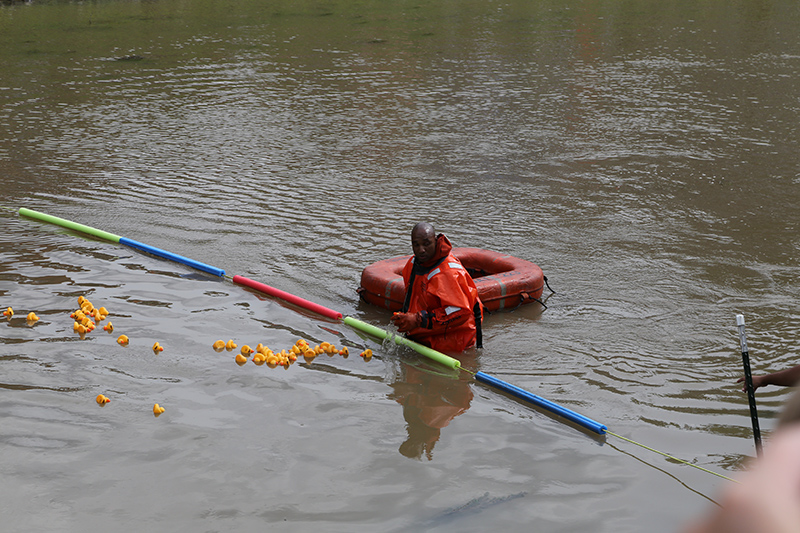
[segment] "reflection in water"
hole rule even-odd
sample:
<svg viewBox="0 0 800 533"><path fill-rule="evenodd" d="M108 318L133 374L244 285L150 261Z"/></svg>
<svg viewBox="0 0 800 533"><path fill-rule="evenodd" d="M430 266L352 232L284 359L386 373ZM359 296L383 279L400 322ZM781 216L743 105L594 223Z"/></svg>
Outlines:
<svg viewBox="0 0 800 533"><path fill-rule="evenodd" d="M403 405L403 416L407 424L408 437L399 447L400 453L409 458L420 459L424 453L428 460L432 460L433 448L440 437L442 428L446 427L453 419L467 411L473 398L469 377L463 372L457 379L451 375L443 375L434 370L417 364L401 361L401 370L399 378L391 385L394 390L388 397Z"/></svg>

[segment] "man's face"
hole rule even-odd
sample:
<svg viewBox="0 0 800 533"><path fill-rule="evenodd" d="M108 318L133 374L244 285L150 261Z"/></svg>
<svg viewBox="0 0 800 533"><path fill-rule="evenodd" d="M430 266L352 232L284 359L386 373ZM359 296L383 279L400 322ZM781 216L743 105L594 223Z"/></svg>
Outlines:
<svg viewBox="0 0 800 533"><path fill-rule="evenodd" d="M432 232L418 231L414 231L412 234L412 247L417 263L423 263L433 258L436 250L436 240L435 236Z"/></svg>

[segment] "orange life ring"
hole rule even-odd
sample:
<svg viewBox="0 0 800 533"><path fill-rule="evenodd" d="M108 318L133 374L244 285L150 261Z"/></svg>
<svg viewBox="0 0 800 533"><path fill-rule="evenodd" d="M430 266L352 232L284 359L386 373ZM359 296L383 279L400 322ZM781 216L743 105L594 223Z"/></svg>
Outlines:
<svg viewBox="0 0 800 533"><path fill-rule="evenodd" d="M544 285L544 276L540 267L531 262L508 255L488 250L476 248L452 248L452 254L457 257L472 276L484 307L490 311L514 308L540 299ZM362 271L361 285L358 291L363 301L394 311L401 310L405 297L405 287L402 275L402 271L410 256L406 255L379 261L368 266Z"/></svg>

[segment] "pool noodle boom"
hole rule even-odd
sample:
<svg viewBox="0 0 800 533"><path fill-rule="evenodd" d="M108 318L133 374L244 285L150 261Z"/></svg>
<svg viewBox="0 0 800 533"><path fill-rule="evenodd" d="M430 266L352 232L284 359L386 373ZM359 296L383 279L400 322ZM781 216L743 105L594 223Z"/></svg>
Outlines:
<svg viewBox="0 0 800 533"><path fill-rule="evenodd" d="M233 282L264 293L271 296L281 299L298 306L315 312L323 316L337 320L342 320L342 314L320 305L309 301L284 291L239 275L235 275L232 279Z"/></svg>
<svg viewBox="0 0 800 533"><path fill-rule="evenodd" d="M220 277L226 274L224 270L192 259L123 237L88 226L50 215L24 208L19 208L20 215L50 223L81 232L106 240L117 243L167 259L171 260Z"/></svg>
<svg viewBox="0 0 800 533"><path fill-rule="evenodd" d="M225 274L224 270L177 254L129 239L124 237L120 237L119 243L130 247L159 257L177 262L207 273L221 277Z"/></svg>
<svg viewBox="0 0 800 533"><path fill-rule="evenodd" d="M81 232L109 241L120 244L218 276L224 276L225 270L123 237L64 219L21 207L18 214ZM558 415L598 434L606 434L606 426L586 417L492 376L479 371L473 375L480 382L508 393L520 399ZM454 370L462 370L460 361L402 336L394 334L351 317L344 317L343 322L351 327L383 340L389 338L396 344L406 346L426 357ZM335 320L342 320L342 314L286 292L242 276L237 275L232 278L234 283L254 289Z"/></svg>
<svg viewBox="0 0 800 533"><path fill-rule="evenodd" d="M433 360L443 365L452 369L461 369L461 365L460 361L444 354L399 335L395 335L376 327L351 317L344 317L344 323L356 329L360 330L373 336L384 340L388 338L398 345L404 345Z"/></svg>
<svg viewBox="0 0 800 533"><path fill-rule="evenodd" d="M606 434L607 427L585 416L522 389L483 372L479 371L475 375L476 380L480 382L503 391L529 403L562 417L582 427L601 435ZM402 336L390 333L384 330L350 317L345 317L343 323L383 340L388 338L397 344L408 346L422 355L438 362L443 365L453 369L462 369L460 362L454 358L410 340Z"/></svg>
<svg viewBox="0 0 800 533"><path fill-rule="evenodd" d="M574 423L601 435L606 434L607 427L585 416L568 409L494 377L479 370L475 375L476 380L506 392L520 399L558 415Z"/></svg>
<svg viewBox="0 0 800 533"><path fill-rule="evenodd" d="M100 230L95 228L43 213L20 207L19 212L20 215L61 226L70 229L81 232L106 240L119 244L120 236Z"/></svg>

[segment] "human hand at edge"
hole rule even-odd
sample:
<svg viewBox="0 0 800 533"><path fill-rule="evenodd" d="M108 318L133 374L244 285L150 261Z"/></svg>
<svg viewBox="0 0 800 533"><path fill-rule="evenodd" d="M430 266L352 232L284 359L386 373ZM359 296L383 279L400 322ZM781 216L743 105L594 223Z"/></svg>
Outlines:
<svg viewBox="0 0 800 533"><path fill-rule="evenodd" d="M764 376L752 376L753 391L755 392L758 388L765 385L764 380ZM740 377L736 383L741 383L745 382L745 377ZM746 383L742 388L742 392L747 392Z"/></svg>

